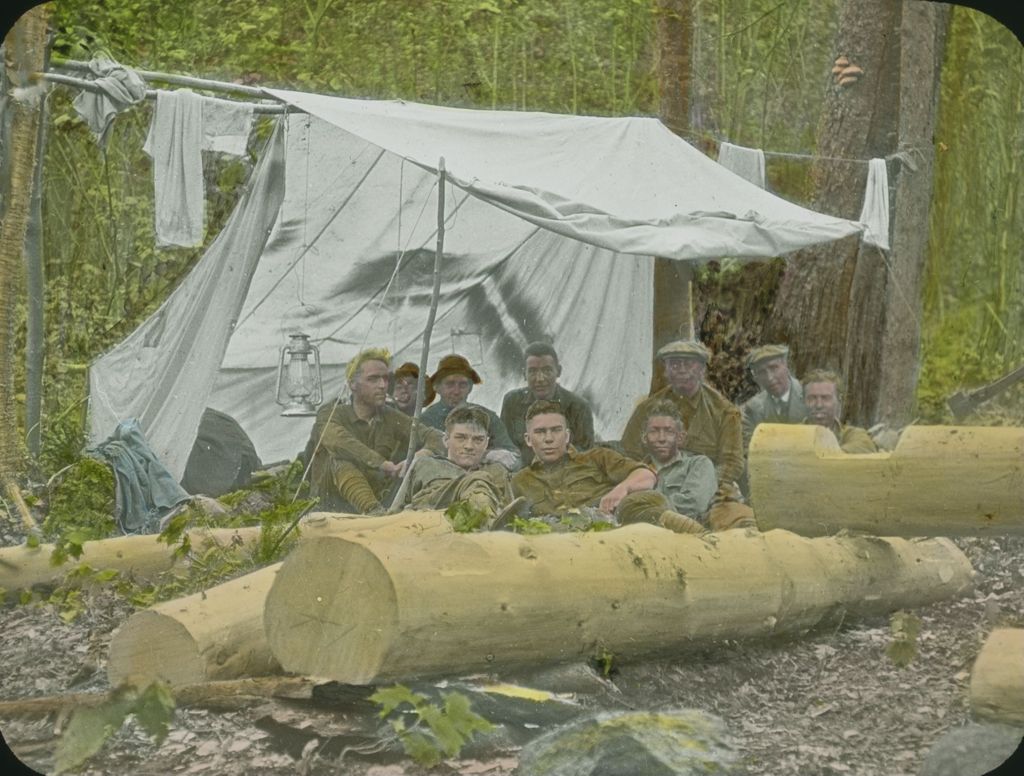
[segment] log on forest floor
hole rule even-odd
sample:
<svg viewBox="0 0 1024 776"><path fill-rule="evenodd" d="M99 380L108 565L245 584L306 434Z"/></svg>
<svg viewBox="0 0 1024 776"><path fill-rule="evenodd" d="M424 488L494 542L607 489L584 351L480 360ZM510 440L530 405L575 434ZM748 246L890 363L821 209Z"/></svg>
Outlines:
<svg viewBox="0 0 1024 776"><path fill-rule="evenodd" d="M844 529L882 536L961 536L1024 535L1024 427L907 426L893 452L848 455L840 450L834 436L827 429L812 425L760 424L755 431L749 451L749 475L752 505L761 530L781 528L807 536L831 535Z"/></svg>
<svg viewBox="0 0 1024 776"><path fill-rule="evenodd" d="M425 537L417 542L354 542L338 536L305 541L284 561L267 598L264 619L270 648L285 670L356 684L486 669L501 671L592 657L603 650L625 657L661 653L709 642L805 631L821 624L919 606L961 594L972 587L972 568L963 553L948 539L917 540L846 537L807 539L788 532L729 531L700 537L674 534L651 525L632 525L609 532L526 536L502 532Z"/></svg>
<svg viewBox="0 0 1024 776"><path fill-rule="evenodd" d="M35 548L24 545L0 548L0 587L9 591L58 584L66 573L81 563L86 563L96 569L113 569L150 581L184 563L173 555L176 546L160 542L157 534L122 536L84 542L82 557L55 567L50 560L54 544L41 544ZM243 550L258 541L261 527L257 525L228 528L191 528L187 533L193 548L198 552L216 544ZM299 524L300 532L312 526L338 525L340 530L357 530L374 525L385 518L370 518L317 511L305 516Z"/></svg>
<svg viewBox="0 0 1024 776"><path fill-rule="evenodd" d="M1024 725L1024 628L997 628L990 633L983 646L973 667L970 684L970 695L971 707L976 717L998 722L1020 726Z"/></svg>
<svg viewBox="0 0 1024 776"><path fill-rule="evenodd" d="M133 615L112 635L108 665L108 681L115 686L126 680L159 679L175 685L278 673L280 669L266 642L263 619L265 597L280 567L278 563L190 596L161 603ZM356 541L421 537L452 532L451 524L442 512L406 512L387 517L336 519L327 514L312 515L303 522L301 542L332 535L345 535Z"/></svg>

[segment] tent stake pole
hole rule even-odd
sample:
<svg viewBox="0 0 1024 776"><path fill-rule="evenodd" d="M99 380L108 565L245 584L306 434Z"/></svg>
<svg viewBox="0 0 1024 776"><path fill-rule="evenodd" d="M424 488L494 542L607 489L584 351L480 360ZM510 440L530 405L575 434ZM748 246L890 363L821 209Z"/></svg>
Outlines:
<svg viewBox="0 0 1024 776"><path fill-rule="evenodd" d="M420 425L420 416L422 408L431 336L439 303L441 279L441 264L444 247L445 221L445 193L446 171L444 157L440 157L438 167L438 200L436 250L433 271L433 284L431 301L421 349L414 415L406 458L403 479L391 505L390 511L394 512L404 499L411 473L413 459L416 451L417 431Z"/></svg>

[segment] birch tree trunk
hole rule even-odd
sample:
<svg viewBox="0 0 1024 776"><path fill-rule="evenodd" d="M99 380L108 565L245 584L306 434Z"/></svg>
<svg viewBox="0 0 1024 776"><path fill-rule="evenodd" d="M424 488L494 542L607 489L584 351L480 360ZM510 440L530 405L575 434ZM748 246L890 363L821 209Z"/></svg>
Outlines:
<svg viewBox="0 0 1024 776"><path fill-rule="evenodd" d="M42 5L28 11L5 38L5 68L10 85L20 89L18 97L6 100L5 110L10 111L10 148L3 150L5 179L1 181L3 210L0 225L0 359L0 484L6 496L15 503L27 528L34 528L34 523L21 497L16 480L24 462L24 448L17 427L13 366L15 362L15 330L18 294L21 287L22 254L28 221L37 138L38 114L37 102L43 92L30 89L30 76L43 68L49 5Z"/></svg>

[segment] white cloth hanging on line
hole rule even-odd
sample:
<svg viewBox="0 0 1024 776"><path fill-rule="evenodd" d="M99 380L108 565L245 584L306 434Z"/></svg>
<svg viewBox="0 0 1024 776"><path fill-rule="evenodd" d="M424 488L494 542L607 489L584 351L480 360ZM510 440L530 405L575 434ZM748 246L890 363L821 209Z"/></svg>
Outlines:
<svg viewBox="0 0 1024 776"><path fill-rule="evenodd" d="M727 169L761 188L765 188L765 156L762 150L735 145L727 142L721 142L719 149L718 162Z"/></svg>
<svg viewBox="0 0 1024 776"><path fill-rule="evenodd" d="M863 205L859 221L867 226L862 238L864 243L876 246L884 250L890 250L889 233L889 206L887 165L884 159L876 158L869 161L867 181Z"/></svg>
<svg viewBox="0 0 1024 776"><path fill-rule="evenodd" d="M253 115L252 103L241 103L200 96L189 90L183 89L174 91L159 90L153 117L143 150L153 159L156 243L158 247L192 247L202 244L205 214L205 193L202 163L202 150L210 150L239 156L245 153Z"/></svg>

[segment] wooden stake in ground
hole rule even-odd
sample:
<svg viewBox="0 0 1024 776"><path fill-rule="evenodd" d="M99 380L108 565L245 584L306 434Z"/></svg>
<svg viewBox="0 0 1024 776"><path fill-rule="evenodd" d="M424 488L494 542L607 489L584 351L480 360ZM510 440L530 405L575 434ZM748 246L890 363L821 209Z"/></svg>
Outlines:
<svg viewBox="0 0 1024 776"><path fill-rule="evenodd" d="M911 426L906 428L892 453L849 455L840 451L832 433L814 425L761 424L753 435L748 459L751 500L761 530L781 528L809 536L831 535L842 529L884 536L1024 535L1024 427Z"/></svg>
<svg viewBox="0 0 1024 776"><path fill-rule="evenodd" d="M359 684L441 674L541 665L588 658L606 650L623 657L669 652L700 643L801 631L827 622L915 607L963 593L971 587L971 568L965 556L948 539L909 541L859 537L807 539L788 532L730 531L704 537L674 534L651 525L632 525L609 532L524 536L503 532L426 537L414 542L355 542L336 536L306 541L287 557L268 595L264 617L269 646L285 670Z"/></svg>
<svg viewBox="0 0 1024 776"><path fill-rule="evenodd" d="M175 685L280 673L280 666L269 650L264 632L263 615L265 598L280 567L278 563L193 595L159 604L131 616L112 636L108 665L108 678L113 687L127 680L138 682L159 679ZM442 512L406 512L392 517L340 520L327 517L303 521L301 542L336 534L348 536L354 542L393 540L417 542L420 538L452 532L451 524Z"/></svg>
<svg viewBox="0 0 1024 776"><path fill-rule="evenodd" d="M989 634L973 667L970 684L970 701L973 712L977 717L1012 725L1024 726L1024 629L997 628Z"/></svg>

